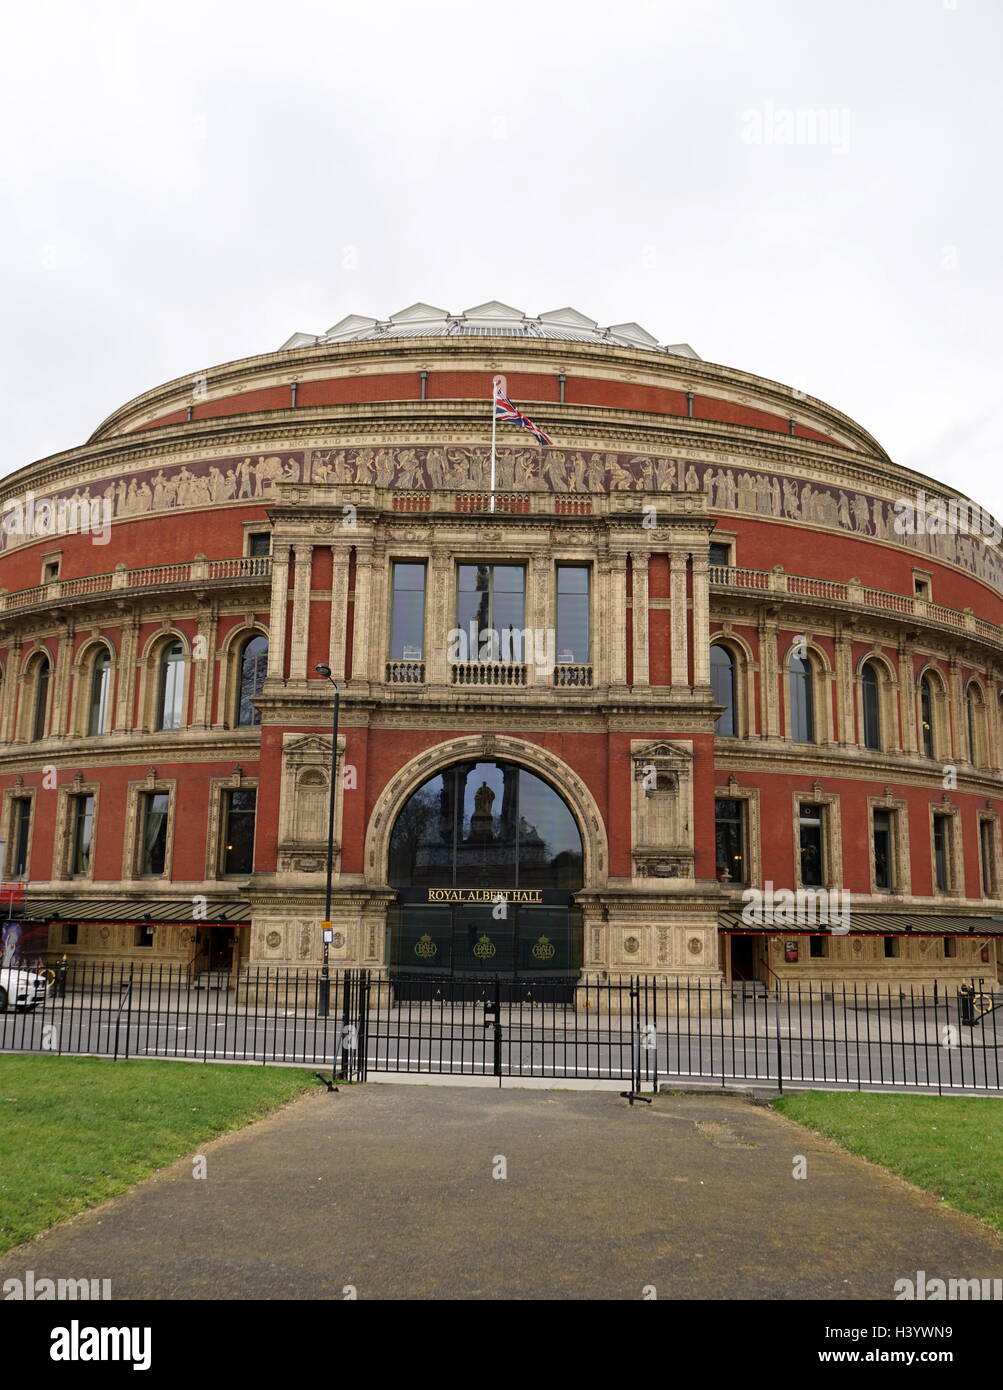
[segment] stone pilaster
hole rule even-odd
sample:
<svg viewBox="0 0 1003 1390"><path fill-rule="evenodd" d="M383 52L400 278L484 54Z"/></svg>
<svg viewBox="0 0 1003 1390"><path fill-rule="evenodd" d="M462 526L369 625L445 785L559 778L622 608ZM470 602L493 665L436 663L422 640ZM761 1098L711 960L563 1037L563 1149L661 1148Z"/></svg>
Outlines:
<svg viewBox="0 0 1003 1390"><path fill-rule="evenodd" d="M692 626L694 647L693 658L693 681L695 686L705 686L710 684L710 643L709 616L710 600L709 577L709 558L707 552L702 551L692 554Z"/></svg>
<svg viewBox="0 0 1003 1390"><path fill-rule="evenodd" d="M610 555L609 593L607 661L610 686L624 688L626 684L626 553L614 553Z"/></svg>
<svg viewBox="0 0 1003 1390"><path fill-rule="evenodd" d="M687 606L686 577L687 552L672 548L669 555L670 567L670 593L671 611L670 620L671 642L671 685L675 687L689 686L688 661Z"/></svg>
<svg viewBox="0 0 1003 1390"><path fill-rule="evenodd" d="M344 682L346 665L348 589L350 558L350 548L346 546L332 546L332 579L328 658L334 681Z"/></svg>
<svg viewBox="0 0 1003 1390"><path fill-rule="evenodd" d="M298 543L294 545L295 568L291 629L289 678L294 679L307 679L307 650L309 627L311 579L313 547L311 543Z"/></svg>
<svg viewBox="0 0 1003 1390"><path fill-rule="evenodd" d="M426 653L426 676L429 684L447 686L451 683L451 674L447 659L448 649L447 638L449 629L453 626L453 566L449 552L441 547L434 547L431 553L427 581L427 598L428 612L426 623L428 646Z"/></svg>
<svg viewBox="0 0 1003 1390"><path fill-rule="evenodd" d="M777 624L774 620L765 616L760 617L759 633L761 676L762 687L761 700L763 711L766 737L778 737L780 732L780 716L778 682Z"/></svg>
<svg viewBox="0 0 1003 1390"><path fill-rule="evenodd" d="M281 545L275 551L272 562L271 577L271 596L269 629L268 678L285 678L285 643L288 600L289 556L288 545Z"/></svg>
<svg viewBox="0 0 1003 1390"><path fill-rule="evenodd" d="M649 684L649 662L648 583L649 552L632 552L632 620L633 652L633 686L646 688Z"/></svg>

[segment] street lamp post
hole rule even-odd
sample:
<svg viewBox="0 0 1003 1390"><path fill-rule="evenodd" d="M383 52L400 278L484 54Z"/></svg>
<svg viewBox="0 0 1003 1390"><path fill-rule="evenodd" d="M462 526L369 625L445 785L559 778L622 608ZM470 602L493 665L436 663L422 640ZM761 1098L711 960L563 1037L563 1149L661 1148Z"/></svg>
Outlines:
<svg viewBox="0 0 1003 1390"><path fill-rule="evenodd" d="M323 932L323 962L318 1001L318 1014L324 1018L329 1015L330 999L329 954L329 936L333 925L331 919L335 817L337 791L338 741L340 706L340 687L333 679L330 666L326 664L317 664L316 672L331 681L335 691L333 709L331 763L329 792L325 906Z"/></svg>

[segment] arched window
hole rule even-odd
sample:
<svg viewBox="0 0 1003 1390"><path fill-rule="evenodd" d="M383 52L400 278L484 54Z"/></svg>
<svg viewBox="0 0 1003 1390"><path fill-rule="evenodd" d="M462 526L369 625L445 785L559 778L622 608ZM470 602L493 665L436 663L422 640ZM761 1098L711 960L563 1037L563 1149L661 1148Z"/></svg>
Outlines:
<svg viewBox="0 0 1003 1390"><path fill-rule="evenodd" d="M966 705L969 761L975 765L981 765L984 760L984 705L981 692L976 684L970 682L966 694Z"/></svg>
<svg viewBox="0 0 1003 1390"><path fill-rule="evenodd" d="M36 665L34 672L30 735L32 742L45 738L48 695L50 673L50 663L48 657L43 656Z"/></svg>
<svg viewBox="0 0 1003 1390"><path fill-rule="evenodd" d="M932 681L929 675L924 675L921 681L920 692L921 736L921 745L924 756L931 759L935 758L934 697Z"/></svg>
<svg viewBox="0 0 1003 1390"><path fill-rule="evenodd" d="M160 655L156 727L159 731L178 729L181 725L185 667L183 644L179 641L174 641L165 646Z"/></svg>
<svg viewBox="0 0 1003 1390"><path fill-rule="evenodd" d="M111 661L110 654L106 648L100 648L94 658L91 671L87 731L88 735L99 735L107 732L111 677Z"/></svg>
<svg viewBox="0 0 1003 1390"><path fill-rule="evenodd" d="M863 730L863 745L868 749L881 750L881 718L879 678L877 670L873 663L869 662L864 665L861 675Z"/></svg>
<svg viewBox="0 0 1003 1390"><path fill-rule="evenodd" d="M718 718L715 725L716 733L723 736L735 736L738 731L736 704L735 662L731 650L719 643L714 643L711 648L710 656L711 670L711 681L715 702L724 707L723 712Z"/></svg>
<svg viewBox="0 0 1003 1390"><path fill-rule="evenodd" d="M258 634L245 641L240 653L238 684L236 702L236 724L241 727L260 724L260 714L251 701L261 692L267 672L268 640L265 636Z"/></svg>
<svg viewBox="0 0 1003 1390"><path fill-rule="evenodd" d="M814 689L814 673L812 663L808 657L791 656L789 663L789 683L791 739L797 742L812 743L816 742L816 731Z"/></svg>

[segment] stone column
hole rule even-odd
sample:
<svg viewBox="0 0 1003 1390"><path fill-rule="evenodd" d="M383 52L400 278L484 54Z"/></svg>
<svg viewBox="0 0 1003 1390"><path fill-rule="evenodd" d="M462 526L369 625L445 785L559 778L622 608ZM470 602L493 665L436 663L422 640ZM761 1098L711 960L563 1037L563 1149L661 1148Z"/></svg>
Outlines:
<svg viewBox="0 0 1003 1390"><path fill-rule="evenodd" d="M688 660L686 569L687 553L670 547L669 559L670 563L671 683L673 687L689 685Z"/></svg>
<svg viewBox="0 0 1003 1390"><path fill-rule="evenodd" d="M129 732L134 726L133 714L138 658L138 636L140 623L138 614L132 613L123 621L116 663L116 697L113 729L117 732Z"/></svg>
<svg viewBox="0 0 1003 1390"><path fill-rule="evenodd" d="M649 552L632 552L632 610L633 662L633 686L646 688L649 684L649 655L648 586Z"/></svg>
<svg viewBox="0 0 1003 1390"><path fill-rule="evenodd" d="M357 544L355 572L352 677L353 682L368 682L373 679L372 666L374 657L372 646L371 618L373 599L373 543L370 537Z"/></svg>
<svg viewBox="0 0 1003 1390"><path fill-rule="evenodd" d="M527 666L526 677L528 686L553 685L553 673L537 670L537 634L543 634L543 641L549 641L548 634L552 634L556 643L555 617L556 607L551 590L551 578L554 574L554 567L546 555L532 553L527 564L526 583L525 627L529 632L531 638L522 657ZM541 657L545 655L546 649L545 645L540 652Z"/></svg>
<svg viewBox="0 0 1003 1390"><path fill-rule="evenodd" d="M780 733L780 718L778 684L777 624L774 620L761 615L759 627L761 678L762 684L761 699L765 732L768 737L778 737Z"/></svg>
<svg viewBox="0 0 1003 1390"><path fill-rule="evenodd" d="M382 541L376 541L373 546L368 573L370 589L367 674L369 680L380 684L384 682L386 661L389 645L387 632L388 616L386 544Z"/></svg>
<svg viewBox="0 0 1003 1390"><path fill-rule="evenodd" d="M432 549L428 569L426 631L427 635L426 668L427 683L431 685L450 686L451 673L447 658L449 629L454 626L453 567L450 554L446 549L437 546Z"/></svg>
<svg viewBox="0 0 1003 1390"><path fill-rule="evenodd" d="M838 629L834 640L837 710L837 740L845 744L853 744L855 740L854 697L854 685L852 669L852 649L850 636Z"/></svg>
<svg viewBox="0 0 1003 1390"><path fill-rule="evenodd" d="M950 722L953 746L950 754L955 762L966 761L968 753L966 731L966 710L960 663L956 656L951 656L949 666L949 688Z"/></svg>
<svg viewBox="0 0 1003 1390"><path fill-rule="evenodd" d="M204 651L204 658L194 662L195 672L195 686L192 716L194 726L208 728L211 724L213 693L213 675L217 666L215 655L218 614L214 606L208 611L203 610L199 615L197 633L200 648Z"/></svg>
<svg viewBox="0 0 1003 1390"><path fill-rule="evenodd" d="M710 599L709 576L709 553L702 550L692 554L692 626L694 647L693 660L693 681L695 686L705 686L710 684L710 648L709 613Z"/></svg>
<svg viewBox="0 0 1003 1390"><path fill-rule="evenodd" d="M19 675L21 663L21 638L13 638L8 649L0 706L0 741L13 741L17 735L14 723L17 691L19 687Z"/></svg>
<svg viewBox="0 0 1003 1390"><path fill-rule="evenodd" d="M331 610L328 649L328 660L331 666L333 680L342 683L346 677L348 587L350 560L350 547L345 545L331 546L332 565Z"/></svg>
<svg viewBox="0 0 1003 1390"><path fill-rule="evenodd" d="M609 682L611 687L626 687L626 553L613 553L610 557L609 586L608 635L607 653Z"/></svg>
<svg viewBox="0 0 1003 1390"><path fill-rule="evenodd" d="M311 576L313 547L311 543L298 543L294 545L295 569L291 631L289 679L307 679L307 651L310 611Z"/></svg>
<svg viewBox="0 0 1003 1390"><path fill-rule="evenodd" d="M899 638L899 745L906 753L915 753L921 748L917 741L915 726L915 680L913 670L913 658L903 638Z"/></svg>
<svg viewBox="0 0 1003 1390"><path fill-rule="evenodd" d="M271 570L271 596L269 628L268 677L282 679L285 675L285 643L288 597L288 577L289 561L287 544L281 544L273 555Z"/></svg>
<svg viewBox="0 0 1003 1390"><path fill-rule="evenodd" d="M68 624L61 632L58 639L55 664L55 678L51 695L51 707L49 733L53 736L63 736L72 729L71 720L72 712L69 706L69 698L73 633L72 626Z"/></svg>

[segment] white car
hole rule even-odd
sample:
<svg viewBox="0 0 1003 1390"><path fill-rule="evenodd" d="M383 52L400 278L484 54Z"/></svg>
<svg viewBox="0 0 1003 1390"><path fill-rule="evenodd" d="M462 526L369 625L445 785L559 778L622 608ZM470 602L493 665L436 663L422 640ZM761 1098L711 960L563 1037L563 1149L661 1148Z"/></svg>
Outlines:
<svg viewBox="0 0 1003 1390"><path fill-rule="evenodd" d="M11 1007L30 1011L45 1000L48 985L44 975L32 969L13 967L1 967L0 972L0 1014Z"/></svg>

